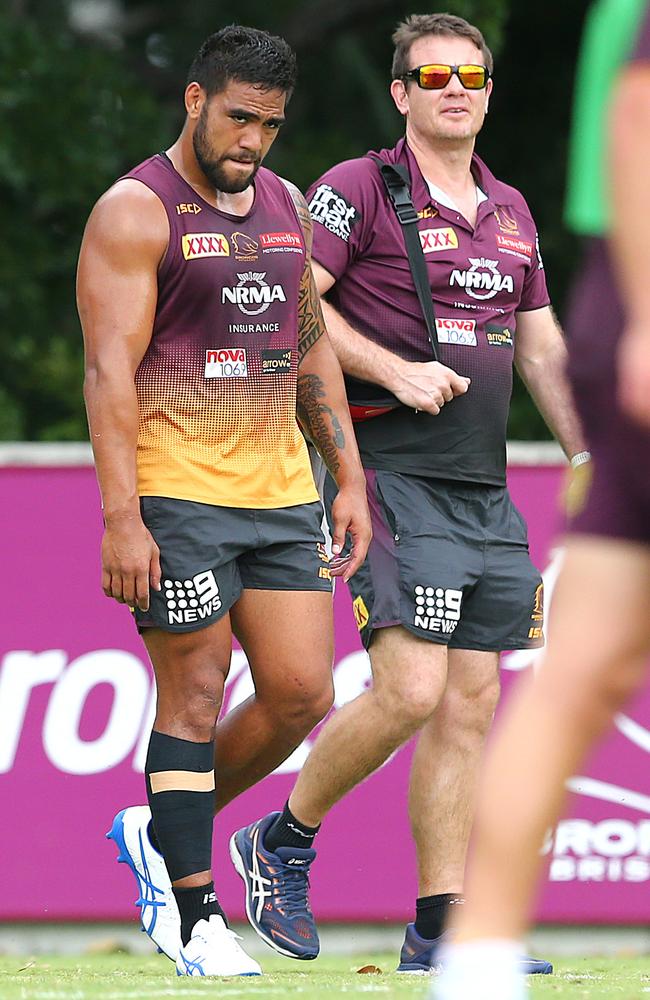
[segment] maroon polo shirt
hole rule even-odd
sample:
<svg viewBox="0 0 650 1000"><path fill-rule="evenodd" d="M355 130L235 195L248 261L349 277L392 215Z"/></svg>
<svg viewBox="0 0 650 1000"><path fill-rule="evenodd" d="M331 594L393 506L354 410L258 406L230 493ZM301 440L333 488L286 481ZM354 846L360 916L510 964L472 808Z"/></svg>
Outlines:
<svg viewBox="0 0 650 1000"><path fill-rule="evenodd" d="M468 393L451 401L434 417L403 406L355 426L365 467L424 476L498 485L505 483L505 435L512 384L512 369L517 312L542 308L549 303L535 224L523 196L515 189L498 181L476 155L472 160L472 173L488 199L479 206L475 229L458 213L434 200L404 138L394 148L377 154L385 161L406 164L410 171L412 200L419 216L420 237L427 265L437 323L441 362L473 380ZM313 257L337 280L327 297L348 322L364 336L406 360L424 362L432 359L426 327L411 275L401 227L375 164L368 156L335 165L308 189L307 196L314 224ZM346 377L349 400L356 402L384 398L387 390Z"/></svg>

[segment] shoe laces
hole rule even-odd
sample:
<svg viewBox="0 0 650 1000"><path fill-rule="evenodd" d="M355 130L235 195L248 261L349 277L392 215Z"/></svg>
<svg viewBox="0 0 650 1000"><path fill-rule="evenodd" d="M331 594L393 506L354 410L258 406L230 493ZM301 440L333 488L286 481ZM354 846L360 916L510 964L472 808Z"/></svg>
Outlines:
<svg viewBox="0 0 650 1000"><path fill-rule="evenodd" d="M281 877L274 881L272 889L275 904L280 906L286 910L288 915L304 915L305 909L310 915L311 913L308 897L308 891L310 886L309 875L309 863L302 866L296 866L282 863Z"/></svg>
<svg viewBox="0 0 650 1000"><path fill-rule="evenodd" d="M220 940L219 944L221 948L225 942L234 951L241 952L241 946L236 942L243 941L242 937L225 924L223 928L212 925L209 919L206 921L208 925L208 930L200 932L193 937L200 938L206 946L210 947L213 943L210 939L217 934Z"/></svg>

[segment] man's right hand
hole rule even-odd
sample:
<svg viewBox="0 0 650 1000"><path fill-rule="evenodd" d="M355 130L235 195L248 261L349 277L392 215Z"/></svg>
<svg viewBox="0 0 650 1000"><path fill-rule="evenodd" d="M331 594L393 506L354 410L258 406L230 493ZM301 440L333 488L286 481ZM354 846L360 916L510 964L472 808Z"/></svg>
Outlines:
<svg viewBox="0 0 650 1000"><path fill-rule="evenodd" d="M402 403L418 411L426 412L432 415L437 415L445 403L451 401L454 397L465 394L468 390L471 380L464 376L459 375L451 369L435 361L423 363L400 361L395 373L393 384L387 386Z"/></svg>
<svg viewBox="0 0 650 1000"><path fill-rule="evenodd" d="M106 596L143 611L149 610L149 587L160 591L161 572L159 548L138 514L124 514L107 518L102 544L102 588Z"/></svg>

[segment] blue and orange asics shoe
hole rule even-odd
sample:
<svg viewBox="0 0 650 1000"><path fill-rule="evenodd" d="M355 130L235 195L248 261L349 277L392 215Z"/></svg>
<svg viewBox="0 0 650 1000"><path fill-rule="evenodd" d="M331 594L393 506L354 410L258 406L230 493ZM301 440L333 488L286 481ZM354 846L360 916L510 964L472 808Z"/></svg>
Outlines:
<svg viewBox="0 0 650 1000"><path fill-rule="evenodd" d="M441 972L442 965L438 956L441 947L449 942L449 931L434 939L426 939L420 936L415 929L415 923L408 923L406 930L405 938L400 955L400 963L396 972L403 973L428 974ZM544 960L521 956L519 960L519 975L545 975L552 974L553 970L552 964Z"/></svg>
<svg viewBox="0 0 650 1000"><path fill-rule="evenodd" d="M151 812L147 806L137 806L124 809L115 816L111 829L105 836L115 842L118 849L118 862L127 864L135 876L138 886L138 898L135 903L140 909L140 918L142 927L160 951L176 962L180 946L180 916L167 870L162 856L152 845L148 834Z"/></svg>
<svg viewBox="0 0 650 1000"><path fill-rule="evenodd" d="M317 958L320 945L317 931L308 900L309 868L316 855L315 850L280 847L274 853L265 849L263 843L264 834L280 813L272 813L234 834L230 841L230 855L236 870L246 885L246 910L249 921L259 936L273 949L284 956L307 960Z"/></svg>

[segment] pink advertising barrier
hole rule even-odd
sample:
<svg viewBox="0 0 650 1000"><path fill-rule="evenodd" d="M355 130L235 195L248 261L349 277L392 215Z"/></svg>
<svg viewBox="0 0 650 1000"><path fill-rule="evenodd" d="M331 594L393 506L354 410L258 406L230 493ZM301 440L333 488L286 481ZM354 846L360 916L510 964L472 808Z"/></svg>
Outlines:
<svg viewBox="0 0 650 1000"><path fill-rule="evenodd" d="M2 814L0 826L0 920L133 920L134 883L126 866L116 867L114 845L103 838L116 810L145 801L142 770L155 696L148 662L127 610L104 597L99 586L100 513L93 469L86 467L0 467L0 510L3 532L0 613L0 779ZM574 791L567 816L549 838L550 868L538 914L544 921L646 923L650 915L650 795L648 773L650 699L646 693L617 723L616 731L572 784ZM320 920L411 920L416 887L414 859L407 818L407 787L410 753L408 747L331 811L319 839L319 859L313 873L313 906ZM241 884L227 857L227 840L234 829L283 804L308 750L308 742L276 773L240 797L219 816L215 826L215 870L220 899L233 919L244 918ZM532 556L545 574L548 600L558 563L551 555L559 522L555 504L561 469L557 466L511 467L510 484L515 501L529 521ZM361 691L368 680L368 661L360 646L346 589L340 586L336 596L336 704L340 706ZM232 708L253 690L243 652L235 649L225 704ZM503 657L505 696L517 672L530 667L536 655L516 652ZM603 594L602 613L607 616L607 595Z"/></svg>

